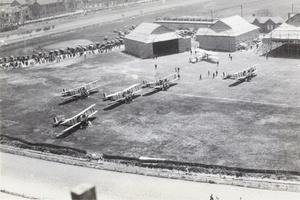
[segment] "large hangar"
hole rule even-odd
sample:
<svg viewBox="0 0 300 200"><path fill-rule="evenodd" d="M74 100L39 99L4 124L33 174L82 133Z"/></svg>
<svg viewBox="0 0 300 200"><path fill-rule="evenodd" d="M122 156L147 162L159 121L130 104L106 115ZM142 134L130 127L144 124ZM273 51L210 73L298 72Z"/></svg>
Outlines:
<svg viewBox="0 0 300 200"><path fill-rule="evenodd" d="M215 24L208 28L199 28L196 34L196 39L199 43L199 47L204 49L213 50L228 51L232 52L237 50L238 45L243 42L244 43L250 43L254 39L259 37L259 27L251 24L240 16L236 15L231 17L221 19L215 23Z"/></svg>
<svg viewBox="0 0 300 200"><path fill-rule="evenodd" d="M277 57L277 56L282 57L294 57L299 58L300 56L300 12L289 19L284 23L275 29L263 38L262 42L264 42L262 44L257 51L257 54L261 55L265 55Z"/></svg>
<svg viewBox="0 0 300 200"><path fill-rule="evenodd" d="M191 38L184 38L166 27L153 23L142 23L127 35L126 35L124 39L125 51L129 54L142 58L151 58L155 56L158 56L171 54L180 53L191 49Z"/></svg>

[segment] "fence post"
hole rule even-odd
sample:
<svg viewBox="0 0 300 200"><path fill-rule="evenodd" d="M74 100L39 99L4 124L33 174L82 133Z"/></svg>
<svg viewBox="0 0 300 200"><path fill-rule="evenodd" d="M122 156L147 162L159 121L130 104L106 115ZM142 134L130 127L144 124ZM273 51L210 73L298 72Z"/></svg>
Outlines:
<svg viewBox="0 0 300 200"><path fill-rule="evenodd" d="M72 200L97 200L96 195L96 193L95 186L91 184L87 183L83 183L83 184L78 185L74 187L71 191L71 196Z"/></svg>

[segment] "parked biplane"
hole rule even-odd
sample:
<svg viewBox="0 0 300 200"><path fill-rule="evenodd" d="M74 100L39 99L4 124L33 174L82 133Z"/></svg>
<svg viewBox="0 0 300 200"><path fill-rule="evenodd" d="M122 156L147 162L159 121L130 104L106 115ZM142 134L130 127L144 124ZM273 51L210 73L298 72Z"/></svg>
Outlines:
<svg viewBox="0 0 300 200"><path fill-rule="evenodd" d="M94 81L87 84L83 84L85 85L76 88L65 90L67 89L63 89L63 92L61 93L61 97L66 100L73 99L84 98L88 97L91 92L96 90L99 86L97 85L97 81Z"/></svg>
<svg viewBox="0 0 300 200"><path fill-rule="evenodd" d="M232 74L224 75L226 76L222 78L224 79L234 79L240 81L249 81L255 76L257 71L256 66L257 65L253 65L249 67L248 68L238 72Z"/></svg>
<svg viewBox="0 0 300 200"><path fill-rule="evenodd" d="M103 93L103 99L104 101L109 100L111 101L111 104L115 103L128 102L132 101L136 94L137 93L141 91L141 84L135 84L131 86L123 90L124 91L117 92L113 94L108 95L105 93Z"/></svg>
<svg viewBox="0 0 300 200"><path fill-rule="evenodd" d="M179 80L178 73L174 73L162 78L159 78L158 80L151 82L149 82L143 81L143 83L142 87L145 88L151 88L157 90L168 90L171 84L176 81Z"/></svg>
<svg viewBox="0 0 300 200"><path fill-rule="evenodd" d="M215 56L218 54L216 52L208 51L201 49L195 49L195 54L197 55L193 58L189 58L189 62L194 63L202 61L215 62L215 63L218 62L219 58L219 57Z"/></svg>
<svg viewBox="0 0 300 200"><path fill-rule="evenodd" d="M63 115L57 116L52 119L54 119L54 123L53 126L60 126L58 125L69 126L60 133L56 135L56 138L60 138L63 134L72 129L78 126L81 128L82 128L88 125L91 125L90 118L98 112L98 111L94 109L95 104L93 104L81 112L71 118L65 119Z"/></svg>

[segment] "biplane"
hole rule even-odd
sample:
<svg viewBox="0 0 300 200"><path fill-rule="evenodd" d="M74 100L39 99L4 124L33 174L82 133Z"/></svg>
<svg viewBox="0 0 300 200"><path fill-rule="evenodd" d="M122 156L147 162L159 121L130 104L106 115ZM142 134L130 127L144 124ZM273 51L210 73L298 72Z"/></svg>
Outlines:
<svg viewBox="0 0 300 200"><path fill-rule="evenodd" d="M65 90L67 89L63 89L63 92L61 93L61 97L66 100L71 99L85 98L88 97L91 92L91 91L96 90L99 86L97 85L97 81L94 81L87 84L83 84L85 85L76 88Z"/></svg>
<svg viewBox="0 0 300 200"><path fill-rule="evenodd" d="M218 54L216 52L208 51L201 49L195 49L195 54L197 55L193 58L189 58L189 62L194 63L202 61L215 62L215 63L218 62L219 58L219 57L215 56Z"/></svg>
<svg viewBox="0 0 300 200"><path fill-rule="evenodd" d="M63 134L72 129L78 126L81 128L82 128L88 125L91 125L90 118L98 112L98 111L94 109L95 104L94 104L90 106L76 115L70 118L66 119L65 119L63 115L60 115L53 118L54 122L53 126L57 126L61 125L66 126L68 127L65 129L60 133L56 135L56 138L60 138Z"/></svg>
<svg viewBox="0 0 300 200"><path fill-rule="evenodd" d="M145 88L150 88L158 90L168 90L171 84L175 81L179 80L178 73L174 73L162 78L159 78L158 80L151 82L149 82L143 81L143 83L142 87Z"/></svg>
<svg viewBox="0 0 300 200"><path fill-rule="evenodd" d="M108 100L112 101L110 102L113 103L128 102L132 101L136 94L137 93L141 91L141 84L135 84L127 88L122 91L114 93L114 94L107 95L106 93L103 93L103 99L104 101Z"/></svg>
<svg viewBox="0 0 300 200"><path fill-rule="evenodd" d="M256 65L253 65L249 67L248 68L238 72L231 74L226 75L222 78L224 79L228 79L226 78L233 79L240 81L249 81L256 75L255 73L257 72Z"/></svg>

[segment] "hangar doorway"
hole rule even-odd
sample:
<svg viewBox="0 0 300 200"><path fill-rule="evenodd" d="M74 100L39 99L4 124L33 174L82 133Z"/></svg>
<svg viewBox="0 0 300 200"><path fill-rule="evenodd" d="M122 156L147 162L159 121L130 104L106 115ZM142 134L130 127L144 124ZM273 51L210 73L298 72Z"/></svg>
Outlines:
<svg viewBox="0 0 300 200"><path fill-rule="evenodd" d="M153 53L158 55L159 56L171 54L178 53L179 51L178 39L173 39L175 40L170 40L166 41L158 42L153 43Z"/></svg>

